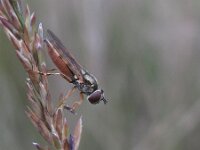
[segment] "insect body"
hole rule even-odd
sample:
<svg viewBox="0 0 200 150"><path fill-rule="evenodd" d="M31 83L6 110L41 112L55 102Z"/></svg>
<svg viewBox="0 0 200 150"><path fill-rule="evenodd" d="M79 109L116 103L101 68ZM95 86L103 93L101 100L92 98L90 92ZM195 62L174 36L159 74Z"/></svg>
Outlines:
<svg viewBox="0 0 200 150"><path fill-rule="evenodd" d="M80 65L75 59L72 55L65 47L59 39L55 35L52 31L48 30L47 29L48 36L46 40L45 41L47 45L48 49L48 52L52 60L56 66L57 66L61 73L61 76L69 82L75 85L75 87L79 90L81 94L84 94L88 96L87 99L93 104L100 103L98 102L103 101L105 104L107 101L104 97L104 92L103 90L98 88L98 84L96 78Z"/></svg>

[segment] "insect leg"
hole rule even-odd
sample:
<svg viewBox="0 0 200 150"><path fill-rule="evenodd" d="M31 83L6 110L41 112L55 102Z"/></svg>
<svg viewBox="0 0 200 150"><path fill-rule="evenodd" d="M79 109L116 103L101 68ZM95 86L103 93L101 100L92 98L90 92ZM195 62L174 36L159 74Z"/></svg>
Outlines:
<svg viewBox="0 0 200 150"><path fill-rule="evenodd" d="M62 98L59 102L58 107L60 107L65 105L65 101L72 95L76 88L75 85L73 88L68 91L64 98Z"/></svg>
<svg viewBox="0 0 200 150"><path fill-rule="evenodd" d="M54 73L48 72L43 72L37 71L38 74L47 76L54 75L59 75L63 77L65 79L70 83L73 81L69 78L69 77L62 73L58 72Z"/></svg>
<svg viewBox="0 0 200 150"><path fill-rule="evenodd" d="M71 112L71 113L76 114L76 111L78 107L82 104L84 97L83 93L80 92L80 97L79 101L75 101L72 106L73 107L67 106L63 107Z"/></svg>
<svg viewBox="0 0 200 150"><path fill-rule="evenodd" d="M73 107L71 107L73 112L75 112L75 109L76 111L78 107L82 104L84 97L83 93L81 91L80 93L80 97L79 101L75 101L72 106Z"/></svg>

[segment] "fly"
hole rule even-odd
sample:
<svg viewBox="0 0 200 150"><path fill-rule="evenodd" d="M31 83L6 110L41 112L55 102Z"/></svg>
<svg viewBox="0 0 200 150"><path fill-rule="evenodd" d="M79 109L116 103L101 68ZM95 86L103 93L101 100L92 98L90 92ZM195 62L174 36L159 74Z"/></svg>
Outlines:
<svg viewBox="0 0 200 150"><path fill-rule="evenodd" d="M51 30L47 30L47 38L45 41L48 48L48 52L53 62L57 67L60 71L60 75L70 83L74 84L74 88L67 94L69 95L77 88L80 92L80 100L76 102L71 106L73 107L67 107L72 111L73 111L82 103L83 99L83 94L87 96L88 101L93 104L97 104L101 101L103 101L106 105L107 101L104 96L104 91L98 87L98 84L97 80L94 75L91 74L78 63L73 56L69 51L62 43L59 39Z"/></svg>

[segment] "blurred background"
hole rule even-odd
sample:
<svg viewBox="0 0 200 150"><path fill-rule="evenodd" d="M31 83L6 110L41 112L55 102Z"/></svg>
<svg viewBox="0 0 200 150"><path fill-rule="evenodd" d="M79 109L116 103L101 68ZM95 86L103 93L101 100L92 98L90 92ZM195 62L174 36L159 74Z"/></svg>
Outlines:
<svg viewBox="0 0 200 150"><path fill-rule="evenodd" d="M30 6L31 11L35 11L38 22L42 22L45 29L49 28L55 33L72 52L80 63L84 66L97 77L100 85L104 90L109 103L106 106L101 103L97 105L91 105L86 99L75 117L66 112L69 117L68 122L75 122L82 113L83 119L83 130L80 150L200 150L200 144L200 41L200 1L193 0L119 0L35 0L26 0ZM27 102L25 80L27 76L15 54L14 50L1 28L0 35L0 148L6 150L34 150L32 142L41 142L45 144L40 135L32 125L25 114ZM55 100L61 92L65 91L71 87L61 77L50 77L50 83ZM52 63L47 54L45 55L49 69L55 68ZM78 92L71 98L74 99L78 98Z"/></svg>

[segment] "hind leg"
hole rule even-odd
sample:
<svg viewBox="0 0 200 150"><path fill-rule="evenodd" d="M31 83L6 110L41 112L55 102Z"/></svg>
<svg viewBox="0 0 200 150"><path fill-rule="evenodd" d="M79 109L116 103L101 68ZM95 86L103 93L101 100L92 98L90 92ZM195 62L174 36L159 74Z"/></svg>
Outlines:
<svg viewBox="0 0 200 150"><path fill-rule="evenodd" d="M65 79L70 83L72 83L72 79L65 75L65 74L58 72L54 73L53 71L53 73L49 72L42 72L38 71L37 73L41 75L48 76L53 75L57 75L61 76Z"/></svg>

